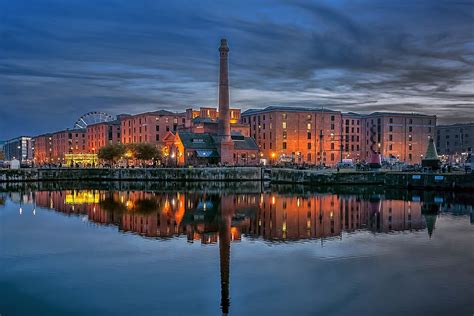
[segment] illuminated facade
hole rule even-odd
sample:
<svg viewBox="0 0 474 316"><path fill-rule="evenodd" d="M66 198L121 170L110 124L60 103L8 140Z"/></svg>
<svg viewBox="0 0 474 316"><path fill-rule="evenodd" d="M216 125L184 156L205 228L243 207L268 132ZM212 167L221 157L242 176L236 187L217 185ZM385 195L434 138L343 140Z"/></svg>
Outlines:
<svg viewBox="0 0 474 316"><path fill-rule="evenodd" d="M250 125L250 134L256 141L263 158L270 162L288 162L312 164L321 164L332 165L340 161L341 135L341 113L324 109L314 109L291 107L275 107L271 106L261 110L247 110L242 115L242 123Z"/></svg>
<svg viewBox="0 0 474 316"><path fill-rule="evenodd" d="M53 143L52 138L53 134L44 134L42 135L37 136L34 138L35 148L34 155L35 163L41 165L46 164L52 162L53 148Z"/></svg>
<svg viewBox="0 0 474 316"><path fill-rule="evenodd" d="M121 123L120 127L121 135L121 141L123 144L138 143L163 144L162 140L169 131L176 133L178 129L186 125L186 113L175 113L168 111L163 110L159 111L144 113L121 118Z"/></svg>
<svg viewBox="0 0 474 316"><path fill-rule="evenodd" d="M92 154L97 153L99 149L109 144L115 144L121 142L120 128L121 123L120 120L115 120L115 121L99 123L87 126L86 130L87 146L87 151Z"/></svg>
<svg viewBox="0 0 474 316"><path fill-rule="evenodd" d="M365 117L365 131L362 145L365 160L369 159L372 152L378 152L386 159L404 162L411 164L416 163L420 163L425 153L430 139L435 137L436 116L423 115L419 114L393 113L376 112Z"/></svg>
<svg viewBox="0 0 474 316"><path fill-rule="evenodd" d="M355 113L345 113L323 109L315 109L291 107L275 107L271 106L261 110L247 110L242 115L242 122L250 126L250 135L255 138L264 159L270 162L288 162L302 164L322 164L332 166L349 158L353 162L368 161L373 152L381 154L384 160L398 161L409 163L420 163L425 152L430 138L435 136L436 116L414 114L377 112L367 115L363 115Z"/></svg>

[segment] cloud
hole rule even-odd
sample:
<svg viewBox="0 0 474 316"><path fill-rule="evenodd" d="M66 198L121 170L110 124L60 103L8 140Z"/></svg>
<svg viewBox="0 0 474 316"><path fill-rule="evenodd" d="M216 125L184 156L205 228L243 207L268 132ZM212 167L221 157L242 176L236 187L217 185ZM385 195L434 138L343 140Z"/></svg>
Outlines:
<svg viewBox="0 0 474 316"><path fill-rule="evenodd" d="M217 103L217 48L220 36L228 37L231 50L230 59L231 98L234 104L243 108L262 107L272 104L302 105L319 107L323 105L346 111L368 112L395 109L437 114L441 122L474 121L474 27L474 4L461 1L378 1L374 0L344 1L228 1L224 2L206 1L197 2L177 1L99 1L20 0L0 2L0 139L70 127L77 117L87 111L102 110L116 114L125 112L134 113L162 108L180 111L192 106L208 106Z"/></svg>

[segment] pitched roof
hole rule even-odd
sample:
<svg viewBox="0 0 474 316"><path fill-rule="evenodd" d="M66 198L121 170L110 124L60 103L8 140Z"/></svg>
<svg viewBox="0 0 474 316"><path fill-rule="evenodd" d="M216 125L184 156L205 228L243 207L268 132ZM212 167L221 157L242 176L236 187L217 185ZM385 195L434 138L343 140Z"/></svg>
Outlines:
<svg viewBox="0 0 474 316"><path fill-rule="evenodd" d="M183 131L178 131L178 135L183 145L187 149L216 149L216 145L214 139L210 134L206 133L195 133Z"/></svg>
<svg viewBox="0 0 474 316"><path fill-rule="evenodd" d="M288 112L332 112L336 113L341 112L321 107L303 107L283 106L269 106L263 109L249 109L242 113L242 116L267 112L283 111Z"/></svg>
<svg viewBox="0 0 474 316"><path fill-rule="evenodd" d="M253 138L249 137L245 137L238 139L234 139L233 137L234 149L239 150L254 150L258 151L258 146Z"/></svg>

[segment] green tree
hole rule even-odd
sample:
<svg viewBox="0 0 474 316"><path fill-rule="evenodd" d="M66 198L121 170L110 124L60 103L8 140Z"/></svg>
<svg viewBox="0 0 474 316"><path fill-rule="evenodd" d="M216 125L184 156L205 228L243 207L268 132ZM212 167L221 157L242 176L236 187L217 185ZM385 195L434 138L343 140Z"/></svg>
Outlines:
<svg viewBox="0 0 474 316"><path fill-rule="evenodd" d="M123 144L109 144L99 149L98 156L98 158L109 162L113 164L115 163L125 154L126 148Z"/></svg>
<svg viewBox="0 0 474 316"><path fill-rule="evenodd" d="M162 153L161 149L156 146L152 144L144 143L139 143L135 144L130 144L127 149L131 151L132 153L134 158L138 160L147 161L151 160L158 161L162 159Z"/></svg>

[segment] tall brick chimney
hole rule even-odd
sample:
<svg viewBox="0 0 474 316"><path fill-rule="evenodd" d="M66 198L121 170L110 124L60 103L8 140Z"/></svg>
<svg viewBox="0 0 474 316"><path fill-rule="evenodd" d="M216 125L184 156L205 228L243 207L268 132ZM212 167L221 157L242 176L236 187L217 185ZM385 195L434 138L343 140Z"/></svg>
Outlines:
<svg viewBox="0 0 474 316"><path fill-rule="evenodd" d="M220 56L219 88L219 110L218 133L219 146L220 162L223 164L234 164L233 153L234 146L231 137L230 121L229 98L228 64L228 56L229 50L226 39L221 39L221 44L219 48Z"/></svg>
<svg viewBox="0 0 474 316"><path fill-rule="evenodd" d="M224 141L230 141L230 122L229 99L229 92L228 69L228 56L229 50L226 39L221 39L221 44L219 48L220 56L219 88L219 115L218 132L218 136Z"/></svg>

